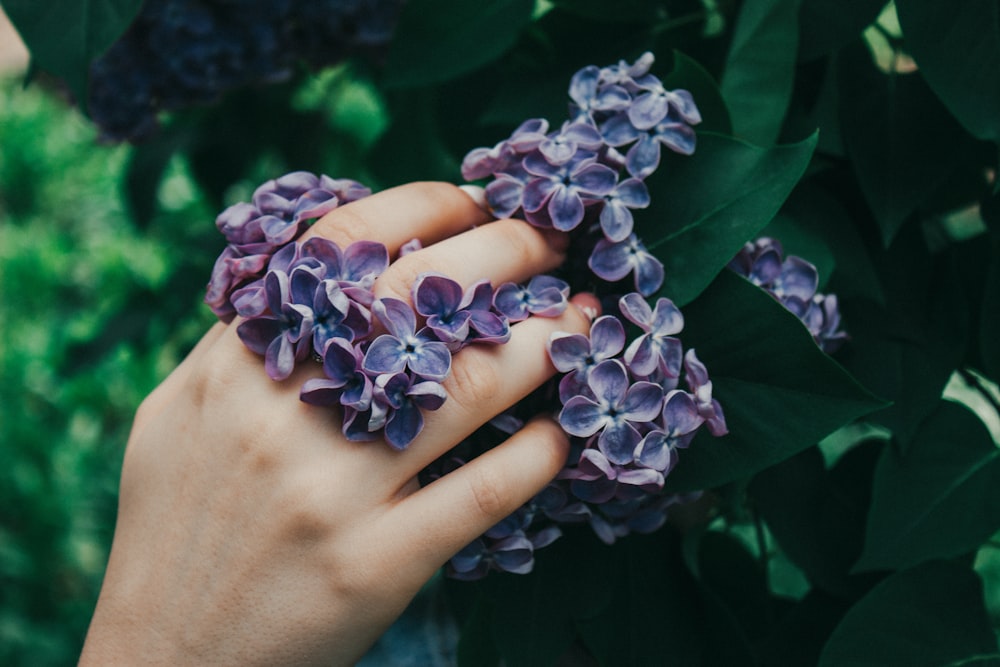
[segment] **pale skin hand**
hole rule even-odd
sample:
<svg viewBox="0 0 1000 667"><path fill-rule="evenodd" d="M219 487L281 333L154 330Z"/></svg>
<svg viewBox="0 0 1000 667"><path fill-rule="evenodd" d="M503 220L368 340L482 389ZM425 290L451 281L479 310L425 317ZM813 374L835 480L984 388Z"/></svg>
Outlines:
<svg viewBox="0 0 1000 667"><path fill-rule="evenodd" d="M284 382L272 382L263 371L263 360L242 346L233 325L214 325L182 364L144 401L137 414L123 462L118 523L105 579L81 659L81 665L154 664L270 665L351 664L360 657L402 611L419 589L454 553L540 491L564 463L568 447L566 436L550 417L539 417L498 447L422 490L415 480L419 471L501 410L516 402L554 373L544 347L555 331L587 333L590 321L583 312L599 305L591 295L579 295L561 318L532 318L513 326L511 342L501 346L471 346L457 354L445 385L449 398L441 410L428 414L425 429L405 452L395 452L382 442L350 443L341 434L335 412L299 402L298 393L304 379L323 375L318 365L307 364ZM468 285L479 279L523 281L562 263L565 245L523 222L490 220L463 191L444 183L416 183L389 190L333 211L309 230L344 245L361 238L381 241L393 255L403 243L418 236L426 247L397 261L376 281L376 295L407 298L414 276L432 269Z"/></svg>

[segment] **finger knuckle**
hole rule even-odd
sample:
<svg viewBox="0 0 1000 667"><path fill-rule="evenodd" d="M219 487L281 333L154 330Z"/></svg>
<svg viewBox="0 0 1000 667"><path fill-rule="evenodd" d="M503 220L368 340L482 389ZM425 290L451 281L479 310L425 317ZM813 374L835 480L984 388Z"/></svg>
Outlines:
<svg viewBox="0 0 1000 667"><path fill-rule="evenodd" d="M500 395L499 389L502 385L503 379L493 361L493 356L489 350L464 350L461 354L456 356L452 365L451 374L445 383L450 397L465 409L472 411L482 411L484 407L494 405Z"/></svg>
<svg viewBox="0 0 1000 667"><path fill-rule="evenodd" d="M509 499L510 490L500 477L489 474L484 470L476 470L469 478L469 492L474 508L481 516L494 522L498 521L508 515L511 511Z"/></svg>

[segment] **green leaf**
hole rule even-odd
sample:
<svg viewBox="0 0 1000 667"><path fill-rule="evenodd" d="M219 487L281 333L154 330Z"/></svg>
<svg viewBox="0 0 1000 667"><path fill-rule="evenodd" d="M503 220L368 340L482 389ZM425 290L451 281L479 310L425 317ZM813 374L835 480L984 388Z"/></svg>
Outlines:
<svg viewBox="0 0 1000 667"><path fill-rule="evenodd" d="M721 83L722 93L732 111L736 136L761 145L772 145L777 138L791 98L798 42L798 20L800 0L759 0L744 3L737 20Z"/></svg>
<svg viewBox="0 0 1000 667"><path fill-rule="evenodd" d="M110 47L125 30L140 10L144 0L4 0L3 9L16 27L31 54L34 65L66 81L80 106L85 106L90 63Z"/></svg>
<svg viewBox="0 0 1000 667"><path fill-rule="evenodd" d="M819 667L884 667L888 665L905 665L909 667L940 667L964 665L1000 665L997 642L984 609L982 585L978 577L968 568L945 562L935 561L896 574L883 581L847 613L826 644L819 662Z"/></svg>
<svg viewBox="0 0 1000 667"><path fill-rule="evenodd" d="M852 341L838 352L838 359L858 380L872 391L892 402L887 408L872 415L872 419L890 429L899 442L907 442L927 415L934 411L948 380L964 358L968 335L967 298L955 266L956 258L949 252L932 254L927 250L921 228L912 226L902 230L888 250L873 249L873 258L885 291L885 307L859 295L840 302L844 322Z"/></svg>
<svg viewBox="0 0 1000 667"><path fill-rule="evenodd" d="M903 568L935 558L949 558L974 551L1000 527L1000 453L984 424L971 410L957 403L942 401L937 410L927 418L905 451L891 446L884 450L875 472L872 506L868 517L865 547L854 571Z"/></svg>
<svg viewBox="0 0 1000 667"><path fill-rule="evenodd" d="M915 60L927 82L948 109L972 135L985 140L1000 141L1000 6L993 0L966 0L956 4L915 0L897 0L896 5L898 17L906 40L906 47Z"/></svg>
<svg viewBox="0 0 1000 667"><path fill-rule="evenodd" d="M722 272L700 298L685 308L685 329L680 336L687 348L693 348L706 366L713 383L715 397L722 403L730 434L717 439L701 433L689 449L681 452L679 464L666 480L670 491L703 489L746 478L814 444L844 424L884 405L820 350L803 324L767 293L728 270Z"/></svg>
<svg viewBox="0 0 1000 667"><path fill-rule="evenodd" d="M486 667L490 665L497 665L501 662L492 637L492 603L481 595L476 598L473 608L464 622L456 649L456 658L458 667Z"/></svg>
<svg viewBox="0 0 1000 667"><path fill-rule="evenodd" d="M677 536L671 529L662 529L651 535L631 535L615 543L612 549L611 567L600 574L611 580L614 587L614 598L603 612L589 619L578 619L575 625L581 640L602 665L690 665L701 664L703 622L698 590L683 564Z"/></svg>
<svg viewBox="0 0 1000 667"><path fill-rule="evenodd" d="M994 255L989 267L981 309L980 329L979 333L980 351L984 370L994 380L1000 379L1000 347L997 343L1000 339L1000 243L993 241Z"/></svg>
<svg viewBox="0 0 1000 667"><path fill-rule="evenodd" d="M696 61L675 49L673 53L673 66L669 74L661 79L665 89L684 89L690 92L698 107L703 121L697 126L698 132L714 132L728 135L732 133L732 125L729 110L718 86L711 74Z"/></svg>
<svg viewBox="0 0 1000 667"><path fill-rule="evenodd" d="M480 2L468 2L464 0L409 0L404 6L391 45L385 72L385 84L390 87L407 88L443 82L476 69L499 58L516 42L523 28L530 23L535 2L531 0L487 0Z"/></svg>
<svg viewBox="0 0 1000 667"><path fill-rule="evenodd" d="M867 49L860 43L841 52L837 62L840 110L843 139L862 189L881 230L883 243L887 246L905 222L938 187L946 183L951 173L960 167L970 147L971 139L937 98L919 74L884 74L876 68Z"/></svg>
<svg viewBox="0 0 1000 667"><path fill-rule="evenodd" d="M666 155L658 171L647 180L652 202L650 208L636 213L636 232L650 250L665 264L665 283L660 293L682 306L694 299L726 265L739 250L771 220L805 170L816 143L815 135L799 143L765 149L714 133L698 133L698 147L692 156Z"/></svg>
<svg viewBox="0 0 1000 667"><path fill-rule="evenodd" d="M492 620L494 642L506 665L513 667L543 667L554 664L573 642L572 610L569 595L573 584L566 575L560 559L571 556L557 542L536 557L533 571L527 575L506 574L496 575L500 580L496 588Z"/></svg>
<svg viewBox="0 0 1000 667"><path fill-rule="evenodd" d="M870 441L855 445L842 456L831 470L826 469L822 455L817 447L809 448L785 461L756 475L748 487L748 493L787 557L803 571L814 586L839 597L849 598L859 596L872 585L871 576L849 575L850 569L860 555L864 541L864 526L870 499L872 478L881 443Z"/></svg>
<svg viewBox="0 0 1000 667"><path fill-rule="evenodd" d="M815 264L819 272L821 289L830 278L836 277L837 293L842 298L846 295L861 295L884 304L883 290L872 259L867 250L854 221L841 200L826 189L810 182L802 182L793 191L780 213L764 232L776 236L783 244L787 253L796 254ZM793 222L794 230L789 228L786 218Z"/></svg>
<svg viewBox="0 0 1000 667"><path fill-rule="evenodd" d="M800 41L799 58L805 62L830 53L859 37L864 29L876 19L886 3L885 0L803 0L799 20Z"/></svg>
<svg viewBox="0 0 1000 667"><path fill-rule="evenodd" d="M590 19L603 22L653 21L665 14L662 4L656 0L623 0L613 3L609 3L605 0L552 0L552 4L568 13L575 14Z"/></svg>

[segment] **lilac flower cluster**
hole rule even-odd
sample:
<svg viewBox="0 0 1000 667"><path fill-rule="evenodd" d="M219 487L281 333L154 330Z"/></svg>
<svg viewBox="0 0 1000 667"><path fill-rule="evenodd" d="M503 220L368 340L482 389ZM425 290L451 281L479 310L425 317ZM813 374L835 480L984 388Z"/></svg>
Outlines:
<svg viewBox="0 0 1000 667"><path fill-rule="evenodd" d="M665 524L668 508L699 496L664 494L665 479L702 426L715 437L728 432L721 405L712 395L712 382L694 350L685 351L677 336L683 328L683 315L671 300L662 296L651 305L646 299L662 287L664 265L647 250L634 232L633 210L648 207L650 199L644 180L659 167L662 146L682 154L693 153L699 112L687 90L669 90L649 71L654 58L648 52L631 64L584 68L574 75L569 86L570 118L553 132L545 119L529 119L496 146L472 150L463 161L463 177L486 180L486 198L495 217L519 217L537 226L566 232L589 259L586 266L563 266L566 280L593 288L593 275L605 283L596 293L606 303L617 303L618 314L597 317L588 335L562 334L550 340L549 357L560 374L548 385L490 422L501 438L519 428L530 414L559 410L559 423L571 437L571 454L562 472L541 494L467 547L448 563L451 577L478 579L490 571L524 572L530 570L535 550L556 540L564 524L588 524L606 544L632 532L650 532ZM520 312L543 314L550 288L540 279L514 293L497 292L497 303L521 304ZM449 455L428 476L429 480L496 443L480 432L468 441L461 456ZM621 295L619 283L631 274L635 290ZM629 342L625 327L639 332Z"/></svg>
<svg viewBox="0 0 1000 667"><path fill-rule="evenodd" d="M815 266L802 258L791 255L785 258L783 247L778 240L768 237L763 237L747 242L729 264L729 268L769 293L804 323L822 350L827 353L834 353L849 336L840 329L841 319L836 295L818 293L818 274Z"/></svg>
<svg viewBox="0 0 1000 667"><path fill-rule="evenodd" d="M260 298L264 275L273 256L277 251L302 235L312 222L339 206L369 195L372 191L355 180L332 178L299 171L290 173L261 185L253 192L252 202L240 202L225 209L216 219L216 226L229 242L215 263L205 298L206 302L222 321L231 321L238 309L237 304L253 298L257 315L264 304ZM243 309L250 308L250 304L243 304Z"/></svg>
<svg viewBox="0 0 1000 667"><path fill-rule="evenodd" d="M547 119L527 119L509 137L490 148L474 149L463 160L462 173L467 180L492 179L486 186L486 198L496 217L520 217L535 225L571 233L581 227L592 235L589 269L602 280L616 282L634 273L635 289L646 297L658 291L663 279L663 264L647 250L633 232L633 210L647 207L651 199L643 180L653 173L660 163L662 147L686 155L693 153L696 141L693 127L702 119L689 91L665 89L662 82L649 71L655 58L647 51L632 65L624 62L608 67L587 66L573 75L569 88L570 118L551 132ZM595 221L594 231L585 222Z"/></svg>
<svg viewBox="0 0 1000 667"><path fill-rule="evenodd" d="M330 66L353 54L380 54L388 43L402 1L396 0L147 0L128 30L91 66L88 110L106 140L141 140L155 132L159 112L215 103L227 92L250 85L264 85L290 79L299 63L312 67Z"/></svg>
<svg viewBox="0 0 1000 667"><path fill-rule="evenodd" d="M391 264L385 245L361 240L344 249L321 236L298 241L314 220L341 205L368 195L369 190L355 181L337 179L296 171L259 186L251 203L237 203L219 214L216 225L229 242L217 261L207 289L206 300L220 319L230 321L237 315L244 319L236 329L247 348L263 356L266 373L274 380L287 380L299 363L314 358L321 361L325 377L306 380L299 395L305 403L340 408L344 434L351 440L375 440L380 434L396 449L406 448L424 426L423 411L439 409L447 397L441 384L449 374L453 354L468 344L503 344L510 338L510 323L534 314L555 316L568 305L569 287L564 281L540 274L527 285L503 284L495 291L488 280L478 281L467 289L442 274L423 273L412 287L412 304L393 298L376 298L372 289L376 278ZM410 251L420 248L418 239L406 244Z"/></svg>

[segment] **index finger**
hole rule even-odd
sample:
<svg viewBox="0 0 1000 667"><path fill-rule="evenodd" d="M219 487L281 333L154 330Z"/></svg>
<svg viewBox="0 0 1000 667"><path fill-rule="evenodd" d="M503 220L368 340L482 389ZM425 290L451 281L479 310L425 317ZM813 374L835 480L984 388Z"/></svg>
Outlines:
<svg viewBox="0 0 1000 667"><path fill-rule="evenodd" d="M314 236L321 236L345 248L356 241L377 241L387 247L390 257L394 257L402 245L417 237L423 245L429 245L494 219L469 194L453 184L442 182L414 182L388 189L337 208L319 219L307 232L301 240Z"/></svg>

